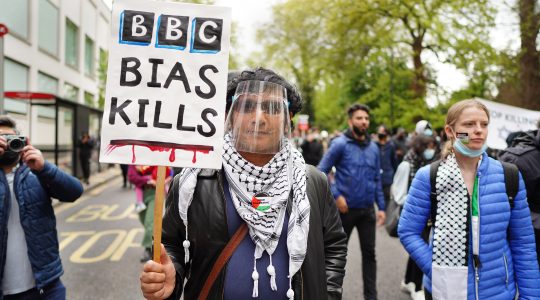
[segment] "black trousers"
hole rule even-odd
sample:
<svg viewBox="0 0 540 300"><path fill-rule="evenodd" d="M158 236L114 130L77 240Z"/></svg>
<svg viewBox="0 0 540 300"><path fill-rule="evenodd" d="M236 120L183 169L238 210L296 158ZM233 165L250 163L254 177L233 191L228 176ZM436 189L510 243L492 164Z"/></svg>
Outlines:
<svg viewBox="0 0 540 300"><path fill-rule="evenodd" d="M390 199L390 193L391 185L383 185L383 192L385 204L385 207L388 207Z"/></svg>
<svg viewBox="0 0 540 300"><path fill-rule="evenodd" d="M364 298L366 300L373 300L377 299L376 280L376 273L377 269L376 265L375 248L375 238L376 220L375 211L373 207L370 208L360 209L351 208L347 214L341 214L342 223L348 240L354 227L357 228L360 244L362 256L362 270L363 276Z"/></svg>
<svg viewBox="0 0 540 300"><path fill-rule="evenodd" d="M80 157L81 164L84 180L87 182L90 176L90 158L88 157Z"/></svg>
<svg viewBox="0 0 540 300"><path fill-rule="evenodd" d="M126 187L127 185L127 181L128 165L124 164L120 164L121 172L122 170L123 182L123 187Z"/></svg>
<svg viewBox="0 0 540 300"><path fill-rule="evenodd" d="M407 264L404 282L406 283L413 282L415 283L415 290L418 291L422 290L423 275L422 271L410 256L409 256ZM426 243L428 242L430 232L431 228L430 226L426 226L421 236Z"/></svg>
<svg viewBox="0 0 540 300"><path fill-rule="evenodd" d="M433 300L432 295L430 292L425 289L424 288L425 300Z"/></svg>

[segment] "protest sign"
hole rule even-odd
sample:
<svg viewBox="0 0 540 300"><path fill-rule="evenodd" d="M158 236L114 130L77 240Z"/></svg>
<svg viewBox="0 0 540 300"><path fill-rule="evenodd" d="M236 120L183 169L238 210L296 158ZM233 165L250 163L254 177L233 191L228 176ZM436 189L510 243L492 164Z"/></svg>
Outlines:
<svg viewBox="0 0 540 300"><path fill-rule="evenodd" d="M309 128L309 115L300 114L299 116L298 114L298 129L302 131L307 131Z"/></svg>
<svg viewBox="0 0 540 300"><path fill-rule="evenodd" d="M505 149L507 146L506 139L510 133L518 131L526 131L535 129L537 123L540 119L540 111L536 111L530 110L477 98L482 103L487 107L490 113L490 123L488 127L489 132L487 142L488 147L495 149Z"/></svg>
<svg viewBox="0 0 540 300"><path fill-rule="evenodd" d="M118 0L113 4L105 105L102 125L100 162L147 165L206 168L220 168L222 151L230 29L230 8L205 5L129 0Z"/></svg>

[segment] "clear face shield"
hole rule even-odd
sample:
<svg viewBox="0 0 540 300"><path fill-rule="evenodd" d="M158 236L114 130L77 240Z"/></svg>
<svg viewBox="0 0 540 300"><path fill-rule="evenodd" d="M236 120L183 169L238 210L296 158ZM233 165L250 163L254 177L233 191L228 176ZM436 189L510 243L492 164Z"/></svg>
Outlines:
<svg viewBox="0 0 540 300"><path fill-rule="evenodd" d="M236 90L231 108L227 117L225 129L225 134L230 136L231 142L237 151L262 154L276 154L286 144L290 135L290 118L288 110L288 105L286 89L281 85L269 82L252 80L240 82Z"/></svg>

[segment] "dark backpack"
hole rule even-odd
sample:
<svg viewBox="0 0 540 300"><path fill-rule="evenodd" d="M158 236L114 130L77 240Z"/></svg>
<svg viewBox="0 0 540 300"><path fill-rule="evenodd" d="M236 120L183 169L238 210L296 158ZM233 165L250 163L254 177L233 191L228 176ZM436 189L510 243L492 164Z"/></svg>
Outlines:
<svg viewBox="0 0 540 300"><path fill-rule="evenodd" d="M503 169L504 174L506 191L511 210L515 207L514 199L517 194L519 187L519 171L516 165L509 163L505 162L501 162ZM435 225L437 204L436 178L437 172L441 162L441 160L438 160L430 164L430 181L431 189L430 194L431 206L430 223Z"/></svg>
<svg viewBox="0 0 540 300"><path fill-rule="evenodd" d="M503 161L515 164L520 171L527 191L527 200L531 212L540 213L540 131L534 130L523 133L514 139L512 146L501 152L498 157L500 161Z"/></svg>

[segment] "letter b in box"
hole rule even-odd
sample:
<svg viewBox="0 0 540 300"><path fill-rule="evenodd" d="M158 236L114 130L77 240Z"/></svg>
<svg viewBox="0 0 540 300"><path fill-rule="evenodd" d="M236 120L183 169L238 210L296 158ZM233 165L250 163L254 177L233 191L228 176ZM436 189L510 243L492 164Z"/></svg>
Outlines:
<svg viewBox="0 0 540 300"><path fill-rule="evenodd" d="M192 37L191 35L192 44L190 52L195 53L218 53L221 49L221 38L223 27L223 19L203 18L198 17L193 19L192 24Z"/></svg>
<svg viewBox="0 0 540 300"><path fill-rule="evenodd" d="M145 46L150 44L152 39L153 30L154 22L154 13L148 12L137 11L129 10L125 10L121 15L120 25L121 25L120 39L120 43L128 44L141 45Z"/></svg>
<svg viewBox="0 0 540 300"><path fill-rule="evenodd" d="M185 49L187 42L187 36L189 21L189 16L184 16L162 15L158 17L158 37L156 43L156 48L167 48L183 50Z"/></svg>

